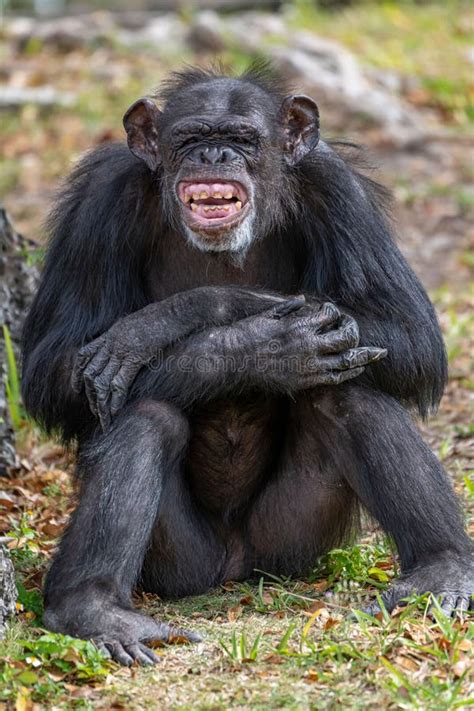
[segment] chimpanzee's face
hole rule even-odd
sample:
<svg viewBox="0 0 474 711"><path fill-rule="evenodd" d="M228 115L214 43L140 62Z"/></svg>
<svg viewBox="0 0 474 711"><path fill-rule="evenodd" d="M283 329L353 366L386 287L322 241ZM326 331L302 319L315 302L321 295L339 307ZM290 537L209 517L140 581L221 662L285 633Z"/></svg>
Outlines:
<svg viewBox="0 0 474 711"><path fill-rule="evenodd" d="M140 100L129 109L124 120L131 151L146 161L150 168L161 171L165 212L182 230L192 244L204 251L227 251L245 253L253 240L268 231L291 203L289 165L294 164L316 145L319 136L317 107L308 97L288 97L282 104L271 93L242 80L218 77L171 95L162 113L150 100Z"/></svg>

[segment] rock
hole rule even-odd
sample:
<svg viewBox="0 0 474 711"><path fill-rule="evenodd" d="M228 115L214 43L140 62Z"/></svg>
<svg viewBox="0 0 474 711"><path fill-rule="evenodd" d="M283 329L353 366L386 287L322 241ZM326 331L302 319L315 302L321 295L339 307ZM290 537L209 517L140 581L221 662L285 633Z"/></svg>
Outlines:
<svg viewBox="0 0 474 711"><path fill-rule="evenodd" d="M229 40L234 47L253 53L260 54L264 53L264 44L271 39L280 38L281 43L285 46L288 33L288 29L282 17L275 14L257 12L256 11L243 13L226 21L226 29Z"/></svg>
<svg viewBox="0 0 474 711"><path fill-rule="evenodd" d="M116 26L111 13L98 11L84 15L59 17L54 19L40 21L29 18L16 18L5 23L5 34L18 42L20 47L25 46L30 40L34 39L46 45L51 45L63 52L69 52L88 44L107 40Z"/></svg>
<svg viewBox="0 0 474 711"><path fill-rule="evenodd" d="M0 640L5 636L7 619L15 613L16 608L17 590L15 582L14 568L6 548L0 545Z"/></svg>
<svg viewBox="0 0 474 711"><path fill-rule="evenodd" d="M69 107L75 103L75 98L73 94L69 92L58 92L52 87L47 85L35 87L22 87L7 85L0 85L0 109L9 109L18 108L28 104L32 104L43 107L56 106Z"/></svg>
<svg viewBox="0 0 474 711"><path fill-rule="evenodd" d="M175 13L167 13L157 16L149 17L147 22L139 29L123 29L117 33L117 40L126 46L131 47L149 46L161 54L176 54L181 52L185 45L186 27L183 21Z"/></svg>
<svg viewBox="0 0 474 711"><path fill-rule="evenodd" d="M226 30L225 24L215 12L209 11L198 13L191 26L186 41L193 50L199 52L219 52L225 49L227 43L225 38Z"/></svg>

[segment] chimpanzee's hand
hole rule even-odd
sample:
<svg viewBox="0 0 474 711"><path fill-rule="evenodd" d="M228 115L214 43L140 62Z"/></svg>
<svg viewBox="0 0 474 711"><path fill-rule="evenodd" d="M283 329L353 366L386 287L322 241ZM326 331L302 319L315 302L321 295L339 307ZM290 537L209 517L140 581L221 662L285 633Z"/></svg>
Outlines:
<svg viewBox="0 0 474 711"><path fill-rule="evenodd" d="M156 354L150 334L145 331L146 320L129 317L119 321L104 334L82 348L77 355L72 378L72 387L77 394L84 388L91 411L99 420L104 431L109 427L111 416L110 401L128 390L142 366Z"/></svg>
<svg viewBox="0 0 474 711"><path fill-rule="evenodd" d="M324 384L338 384L361 374L366 366L386 356L387 349L375 347L357 347L359 342L359 331L356 321L350 316L341 313L335 305L329 302L318 305L311 303L281 318L274 318L280 307L274 307L267 312L244 320L234 326L241 331L239 339L245 349L255 349L257 354L252 374L253 378L279 390L297 391Z"/></svg>

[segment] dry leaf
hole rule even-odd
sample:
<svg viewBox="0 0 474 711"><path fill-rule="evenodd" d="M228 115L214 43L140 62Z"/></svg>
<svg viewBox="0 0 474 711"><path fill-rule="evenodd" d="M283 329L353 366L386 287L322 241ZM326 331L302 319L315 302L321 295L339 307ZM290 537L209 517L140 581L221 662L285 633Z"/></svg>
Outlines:
<svg viewBox="0 0 474 711"><path fill-rule="evenodd" d="M419 665L411 658L407 656L397 656L394 661L400 666L404 669L414 672L418 671Z"/></svg>
<svg viewBox="0 0 474 711"><path fill-rule="evenodd" d="M339 624L339 620L335 619L336 618L329 617L325 623L324 626L324 630L326 631Z"/></svg>
<svg viewBox="0 0 474 711"><path fill-rule="evenodd" d="M242 614L243 609L242 605L238 604L237 605L228 609L227 613L227 617L230 623L231 622L235 622Z"/></svg>
<svg viewBox="0 0 474 711"><path fill-rule="evenodd" d="M240 599L240 604L243 605L250 605L252 604L254 599L252 595L248 595L243 597Z"/></svg>

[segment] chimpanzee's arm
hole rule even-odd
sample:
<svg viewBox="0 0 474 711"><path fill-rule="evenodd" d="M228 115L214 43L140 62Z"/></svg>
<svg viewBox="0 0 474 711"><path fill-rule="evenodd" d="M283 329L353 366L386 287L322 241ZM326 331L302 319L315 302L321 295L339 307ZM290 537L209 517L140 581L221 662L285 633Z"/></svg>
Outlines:
<svg viewBox="0 0 474 711"><path fill-rule="evenodd" d="M338 384L362 374L365 366L386 356L386 349L357 346L359 337L356 321L343 314L331 303L307 305L297 299L289 300L261 314L244 319L225 327L207 329L167 348L161 357L141 370L131 388L130 399L135 400L151 396L159 400L170 401L185 408L199 402L246 389L252 389L289 394L324 384ZM101 422L107 425L110 417L116 414L128 395L128 388L119 388L104 394L104 399L99 404Z"/></svg>
<svg viewBox="0 0 474 711"><path fill-rule="evenodd" d="M382 390L411 405L416 405L423 416L439 403L446 381L447 367L444 345L434 309L423 287L400 252L392 237L386 208L387 196L381 187L355 170L333 149L322 142L301 167L304 185L311 184L313 189L305 189L305 200L300 224L303 229L308 251L308 265L301 288L303 293L331 299L343 311L352 315L360 326L360 344L387 348L388 356L363 376Z"/></svg>

